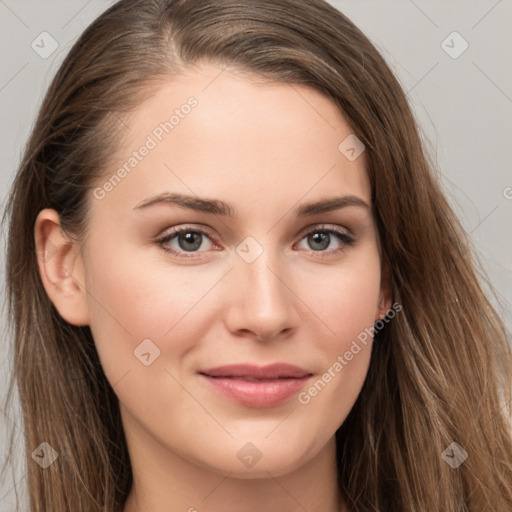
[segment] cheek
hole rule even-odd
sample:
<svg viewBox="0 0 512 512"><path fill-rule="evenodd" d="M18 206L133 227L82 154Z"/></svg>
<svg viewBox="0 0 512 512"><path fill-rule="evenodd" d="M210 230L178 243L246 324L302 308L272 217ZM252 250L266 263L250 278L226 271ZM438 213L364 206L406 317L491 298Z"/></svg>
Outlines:
<svg viewBox="0 0 512 512"><path fill-rule="evenodd" d="M320 266L312 273L308 273L306 278L301 281L300 296L315 314L317 320L321 327L321 332L325 332L323 339L329 353L336 352L350 345L352 340L357 338L360 333L373 326L378 305L380 290L380 262L377 250L364 253L354 253L345 261L338 266L324 267Z"/></svg>
<svg viewBox="0 0 512 512"><path fill-rule="evenodd" d="M119 240L115 241L104 235L102 242L91 246L89 263L86 269L86 286L89 296L89 305L92 315L91 322L98 324L117 324L117 328L121 328L135 336L150 336L161 337L187 313L208 291L220 276L214 275L217 271L210 268L192 267L183 267L170 263L170 258L156 247L142 247ZM108 258L98 258L95 254L108 254Z"/></svg>
<svg viewBox="0 0 512 512"><path fill-rule="evenodd" d="M323 363L321 373L298 397L299 403L309 411L314 428L335 431L343 422L351 410L359 395L367 375L372 349L372 335L380 288L380 263L377 255L340 267L335 272L331 272L329 282L323 287L316 287L314 293L309 292L310 299L315 306L314 311L332 332L318 340L318 353L323 355Z"/></svg>
<svg viewBox="0 0 512 512"><path fill-rule="evenodd" d="M192 347L188 346L195 337L191 335L183 335L186 329L197 329L200 324L200 318L205 317L205 308L211 307L211 302L201 301L218 278L211 271L202 278L200 270L192 277L191 272L165 265L161 259L152 263L149 257L144 265L139 258L124 256L131 251L108 252L104 247L102 252L110 256L107 260L92 258L86 271L86 282L91 329L106 375L113 382L129 369L140 367L140 361L136 359L134 352L145 339L151 340L164 356L166 347L163 341L171 342L173 355L177 357ZM179 330L180 334L179 339L174 335Z"/></svg>

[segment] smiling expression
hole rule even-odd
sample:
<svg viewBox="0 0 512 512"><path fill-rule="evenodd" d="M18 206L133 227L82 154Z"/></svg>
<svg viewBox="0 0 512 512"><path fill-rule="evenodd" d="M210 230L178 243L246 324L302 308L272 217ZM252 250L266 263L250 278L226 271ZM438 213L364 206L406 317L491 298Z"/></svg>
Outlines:
<svg viewBox="0 0 512 512"><path fill-rule="evenodd" d="M366 378L371 352L371 342L306 406L297 400L298 391L312 385L390 305L381 287L381 264L378 235L371 206L371 191L364 154L351 161L337 148L353 131L330 99L306 86L257 83L236 71L205 65L190 67L163 85L125 121L127 128L115 165L98 185L102 194L91 195L89 233L76 277L84 283L84 315L91 328L104 370L118 397L128 439L137 439L156 454L171 454L216 471L228 471L241 477L290 472L319 453L348 415ZM263 456L252 469L241 464L237 454L251 442ZM282 362L299 368L304 374L292 376L282 367L257 375L258 368ZM251 367L214 376L208 370L243 364ZM125 164L122 178L105 187L106 179ZM165 123L178 108L172 129ZM190 99L197 101L192 108L183 108Z"/></svg>

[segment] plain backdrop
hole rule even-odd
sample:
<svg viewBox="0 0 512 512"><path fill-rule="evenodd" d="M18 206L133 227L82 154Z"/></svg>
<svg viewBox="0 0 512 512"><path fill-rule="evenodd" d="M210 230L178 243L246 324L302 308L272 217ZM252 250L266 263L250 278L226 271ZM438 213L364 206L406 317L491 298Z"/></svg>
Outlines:
<svg viewBox="0 0 512 512"><path fill-rule="evenodd" d="M445 192L471 238L475 252L480 259L500 302L497 306L511 332L512 269L512 0L474 0L456 1L398 0L393 1L331 0L333 4L355 22L380 50L398 77L407 94L424 134L425 140L441 174ZM3 206L42 97L61 61L83 29L113 2L94 0L0 0L0 103L1 113L0 136L0 200ZM13 426L18 438L23 434L19 414L11 411L4 412L2 407L0 418L0 454L2 463L6 454L7 433ZM10 366L8 346L11 342L4 333L5 316L0 316L3 355L0 367L0 397L3 402ZM8 510L13 500L13 478L9 475L0 488L0 511ZM5 238L3 233L0 278L4 290ZM25 474L22 466L13 477L23 485Z"/></svg>

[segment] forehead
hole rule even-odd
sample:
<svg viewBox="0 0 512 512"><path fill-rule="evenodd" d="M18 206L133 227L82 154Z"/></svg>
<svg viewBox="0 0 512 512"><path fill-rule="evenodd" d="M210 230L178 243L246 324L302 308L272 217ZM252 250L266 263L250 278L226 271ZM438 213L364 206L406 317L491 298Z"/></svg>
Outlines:
<svg viewBox="0 0 512 512"><path fill-rule="evenodd" d="M232 68L225 68L204 64L188 68L182 73L159 86L154 94L123 120L121 148L116 154L114 165L106 171L101 185L110 182L106 196L97 207L124 210L131 209L147 197L165 192L173 192L220 199L234 205L243 215L244 207L255 206L271 220L303 198L308 201L333 195L354 194L370 203L370 188L365 166L365 154L351 162L339 149L340 143L352 134L352 130L335 104L320 92L302 85L263 82Z"/></svg>

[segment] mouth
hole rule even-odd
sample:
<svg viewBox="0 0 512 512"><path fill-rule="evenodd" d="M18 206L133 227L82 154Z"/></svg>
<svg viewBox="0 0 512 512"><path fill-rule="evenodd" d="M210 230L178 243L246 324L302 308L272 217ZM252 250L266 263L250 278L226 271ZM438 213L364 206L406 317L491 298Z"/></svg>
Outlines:
<svg viewBox="0 0 512 512"><path fill-rule="evenodd" d="M313 374L303 368L285 363L278 363L261 367L250 365L230 365L202 370L198 372L201 377L209 386L212 391L240 404L247 407L263 408L277 406L298 393Z"/></svg>
<svg viewBox="0 0 512 512"><path fill-rule="evenodd" d="M249 382L273 382L285 379L292 378L297 378L295 377L288 377L268 378L257 378L246 376L234 377L236 376L229 376L223 377L217 376L213 376L206 374L202 374L208 377L210 377L216 379L231 379Z"/></svg>
<svg viewBox="0 0 512 512"><path fill-rule="evenodd" d="M284 378L300 378L312 374L307 370L297 366L286 363L275 363L264 366L259 366L248 364L235 364L201 370L198 372L204 375L211 377L233 378L263 380L272 380Z"/></svg>

